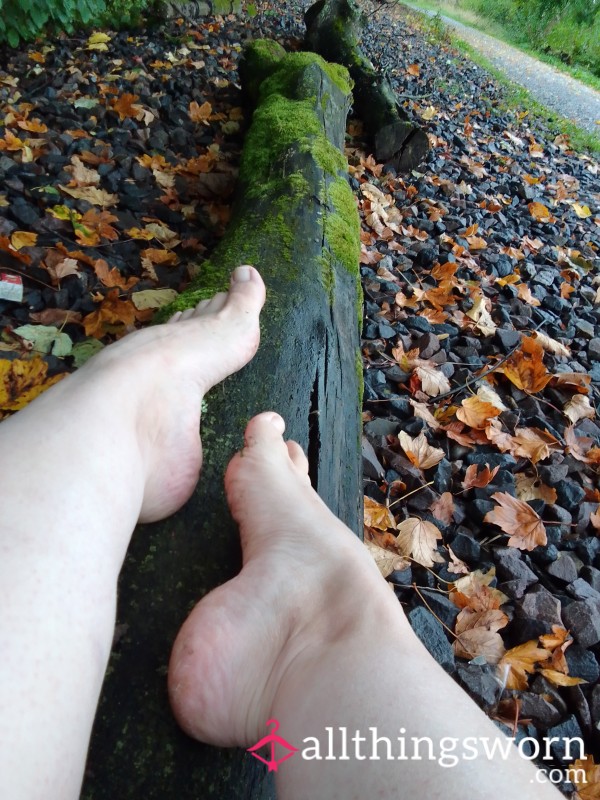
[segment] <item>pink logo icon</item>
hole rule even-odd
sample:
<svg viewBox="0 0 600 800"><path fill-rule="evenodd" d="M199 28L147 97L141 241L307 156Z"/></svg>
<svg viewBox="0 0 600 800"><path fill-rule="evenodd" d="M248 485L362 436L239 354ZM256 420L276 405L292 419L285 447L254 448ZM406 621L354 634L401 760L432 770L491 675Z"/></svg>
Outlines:
<svg viewBox="0 0 600 800"><path fill-rule="evenodd" d="M255 745L247 750L254 757L268 766L268 771L278 771L278 766L285 761L293 756L299 750L277 734L276 733L279 728L279 722L275 719L271 719L267 721L266 726L273 724L273 728L268 735L264 737ZM267 745L269 746L269 759L264 758L256 752ZM278 759L275 757L277 744L289 753Z"/></svg>

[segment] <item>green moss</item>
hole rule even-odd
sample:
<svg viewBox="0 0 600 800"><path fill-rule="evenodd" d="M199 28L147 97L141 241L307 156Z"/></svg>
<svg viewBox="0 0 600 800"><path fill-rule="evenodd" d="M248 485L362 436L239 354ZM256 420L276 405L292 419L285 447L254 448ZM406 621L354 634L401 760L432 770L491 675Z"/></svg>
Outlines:
<svg viewBox="0 0 600 800"><path fill-rule="evenodd" d="M359 235L360 227L358 213L354 196L346 179L341 177L336 177L327 187L327 194L328 204L334 209L334 213L327 213L325 219L325 237L333 255L349 272L358 276L358 269L360 253L360 240Z"/></svg>

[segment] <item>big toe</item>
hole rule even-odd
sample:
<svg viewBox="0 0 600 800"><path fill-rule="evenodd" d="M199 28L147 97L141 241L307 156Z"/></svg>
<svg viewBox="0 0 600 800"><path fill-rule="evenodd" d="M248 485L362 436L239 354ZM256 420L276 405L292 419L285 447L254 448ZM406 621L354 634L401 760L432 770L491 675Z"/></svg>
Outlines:
<svg viewBox="0 0 600 800"><path fill-rule="evenodd" d="M231 276L231 283L224 307L236 315L258 315L265 301L266 293L264 283L259 273L253 266L243 265L236 268Z"/></svg>

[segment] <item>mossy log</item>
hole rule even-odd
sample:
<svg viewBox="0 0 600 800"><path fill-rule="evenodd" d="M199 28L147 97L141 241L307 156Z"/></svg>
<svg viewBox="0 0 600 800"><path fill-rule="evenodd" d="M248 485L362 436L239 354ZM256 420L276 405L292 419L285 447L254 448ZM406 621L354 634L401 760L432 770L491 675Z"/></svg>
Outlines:
<svg viewBox="0 0 600 800"><path fill-rule="evenodd" d="M379 73L361 49L359 44L364 23L364 18L354 0L319 0L305 12L306 47L331 61L347 66L354 83L354 107L373 143L375 157L379 162L391 164L400 172L407 172L417 167L424 158L429 148L428 136L419 126L414 124L401 106L388 79Z"/></svg>
<svg viewBox="0 0 600 800"><path fill-rule="evenodd" d="M184 736L169 713L165 674L173 639L189 611L201 596L234 575L240 566L238 532L229 515L221 485L228 460L242 444L246 420L262 410L275 409L287 420L287 436L298 440L309 453L311 481L330 508L358 533L361 508L359 460L359 414L362 377L359 354L360 285L359 280L359 220L354 198L346 180L346 163L342 153L351 86L346 71L312 54L288 54L272 42L254 42L245 52L241 71L247 96L255 108L244 146L235 206L225 237L209 262L201 266L196 284L178 298L175 308L190 307L202 298L226 287L231 269L243 262L258 266L267 284L267 302L261 317L262 343L252 363L209 393L201 427L205 460L199 487L187 505L173 518L137 529L120 579L117 638L93 734L83 800L196 800L200 798L264 800L275 795L265 767L242 750L223 750L201 745Z"/></svg>

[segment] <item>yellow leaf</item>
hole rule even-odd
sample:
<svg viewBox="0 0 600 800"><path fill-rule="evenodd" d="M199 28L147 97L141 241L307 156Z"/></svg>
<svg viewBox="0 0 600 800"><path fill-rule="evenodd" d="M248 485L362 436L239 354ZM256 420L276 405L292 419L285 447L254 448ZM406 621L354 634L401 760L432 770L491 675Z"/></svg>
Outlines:
<svg viewBox="0 0 600 800"><path fill-rule="evenodd" d="M0 193L0 207L7 207L11 204L7 201L6 195L2 193Z"/></svg>
<svg viewBox="0 0 600 800"><path fill-rule="evenodd" d="M421 117L427 121L431 121L433 119L437 116L438 110L433 106L429 106L421 112Z"/></svg>
<svg viewBox="0 0 600 800"><path fill-rule="evenodd" d="M497 327L492 318L487 308L486 300L487 299L480 295L475 301L470 310L465 313L467 317L475 321L476 326L485 336L489 336L493 334Z"/></svg>
<svg viewBox="0 0 600 800"><path fill-rule="evenodd" d="M0 360L0 418L7 412L20 410L32 400L51 386L65 377L65 373L47 378L48 365L41 357L37 356L30 360L15 359L11 361L5 360Z"/></svg>
<svg viewBox="0 0 600 800"><path fill-rule="evenodd" d="M588 682L581 678L569 676L556 670L545 668L537 670L539 673L556 686L572 686Z"/></svg>
<svg viewBox="0 0 600 800"><path fill-rule="evenodd" d="M212 107L210 103L206 102L200 105L195 101L192 101L189 106L189 117L194 122L200 122L206 125L210 124L208 121L212 113Z"/></svg>
<svg viewBox="0 0 600 800"><path fill-rule="evenodd" d="M172 302L179 294L174 290L166 287L161 289L152 289L135 292L131 295L131 299L136 309L141 310L152 308L160 308Z"/></svg>
<svg viewBox="0 0 600 800"><path fill-rule="evenodd" d="M532 202L528 204L528 208L531 215L536 221L543 222L548 222L552 219L552 215L548 208L542 204L538 202Z"/></svg>
<svg viewBox="0 0 600 800"><path fill-rule="evenodd" d="M592 213L590 209L587 205L581 205L577 203L573 203L573 209L579 218L584 219L591 216Z"/></svg>
<svg viewBox="0 0 600 800"><path fill-rule="evenodd" d="M528 684L527 675L534 672L538 663L544 661L551 655L550 651L538 647L537 640L530 640L507 651L499 662L498 666L501 674L508 668L508 673L506 681L506 688L511 689L523 690L527 689Z"/></svg>
<svg viewBox="0 0 600 800"><path fill-rule="evenodd" d="M14 231L11 236L11 244L17 251L24 247L30 247L35 246L38 237L36 233L21 231Z"/></svg>
<svg viewBox="0 0 600 800"><path fill-rule="evenodd" d="M67 194L78 199L85 200L90 203L104 208L114 206L119 202L119 195L110 193L95 186L86 186L78 188L70 188L63 185L59 185L60 189Z"/></svg>
<svg viewBox="0 0 600 800"><path fill-rule="evenodd" d="M404 569L410 565L410 561L380 546L373 542L365 541L364 543L377 566L383 577L386 578L394 571Z"/></svg>
<svg viewBox="0 0 600 800"><path fill-rule="evenodd" d="M484 429L490 419L496 417L501 413L501 409L490 403L481 400L476 396L472 396L462 401L461 407L457 410L456 415L459 420L472 428L479 429Z"/></svg>
<svg viewBox="0 0 600 800"><path fill-rule="evenodd" d="M368 527L375 528L383 531L396 528L396 524L393 515L387 506L381 504L366 495L364 501L364 524Z"/></svg>

